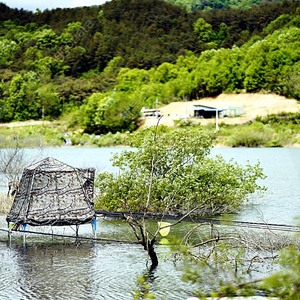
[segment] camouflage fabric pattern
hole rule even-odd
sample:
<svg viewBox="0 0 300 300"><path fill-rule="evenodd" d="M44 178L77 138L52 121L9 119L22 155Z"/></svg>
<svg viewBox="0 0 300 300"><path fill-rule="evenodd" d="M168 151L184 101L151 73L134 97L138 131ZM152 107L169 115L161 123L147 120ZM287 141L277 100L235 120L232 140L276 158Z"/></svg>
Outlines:
<svg viewBox="0 0 300 300"><path fill-rule="evenodd" d="M49 225L77 225L91 222L96 218L93 199L95 170L94 168L74 168L53 158L46 158L40 162L30 166L24 170L11 210L6 219L9 222L17 224L26 224L34 226Z"/></svg>

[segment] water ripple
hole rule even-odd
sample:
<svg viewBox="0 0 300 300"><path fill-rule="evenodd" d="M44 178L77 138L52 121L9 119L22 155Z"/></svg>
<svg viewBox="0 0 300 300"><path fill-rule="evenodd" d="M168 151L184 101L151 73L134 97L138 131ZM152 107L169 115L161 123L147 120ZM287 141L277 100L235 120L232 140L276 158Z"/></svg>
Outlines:
<svg viewBox="0 0 300 300"><path fill-rule="evenodd" d="M28 244L24 249L22 245L14 244L9 248L5 243L0 243L0 299L18 299L22 300L37 299L53 300L60 299L72 299L77 300L86 299L90 300L105 299L132 299L134 292L140 289L137 279L147 273L145 266L146 256L145 252L140 245L118 244L85 244L78 246L74 244L57 244L45 243L40 245ZM164 299L166 294L168 299L179 299L185 289L180 288L177 293L172 283L174 279L179 280L179 274L173 273L168 276L164 274L166 265L161 267L150 286L159 299ZM165 292L160 286L172 286L172 291Z"/></svg>

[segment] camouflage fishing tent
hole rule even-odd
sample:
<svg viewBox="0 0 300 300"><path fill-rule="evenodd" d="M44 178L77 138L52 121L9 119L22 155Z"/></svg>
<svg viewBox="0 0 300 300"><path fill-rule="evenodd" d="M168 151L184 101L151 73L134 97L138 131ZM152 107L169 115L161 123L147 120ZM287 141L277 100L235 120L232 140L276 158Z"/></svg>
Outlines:
<svg viewBox="0 0 300 300"><path fill-rule="evenodd" d="M93 200L95 168L75 168L50 157L45 159L26 168L22 175L18 190L15 196L11 210L6 219L7 221L16 224L26 224L34 226L51 225L51 226L58 225L78 225L86 223L92 223L96 217Z"/></svg>

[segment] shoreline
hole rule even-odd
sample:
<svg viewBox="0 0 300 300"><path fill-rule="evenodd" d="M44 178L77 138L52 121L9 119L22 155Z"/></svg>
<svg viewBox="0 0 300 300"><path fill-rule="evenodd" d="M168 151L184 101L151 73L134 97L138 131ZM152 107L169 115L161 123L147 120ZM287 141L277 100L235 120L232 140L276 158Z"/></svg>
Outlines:
<svg viewBox="0 0 300 300"><path fill-rule="evenodd" d="M92 148L129 147L125 144L122 144L127 133L105 134L98 135L92 134L82 134L79 130L67 129L65 125L57 124L57 121L46 121L47 125L42 121L33 121L4 123L0 124L0 136L2 136L2 142L0 145L0 149L11 148L16 144L18 148L68 148L87 147ZM220 124L220 128L217 132L211 125L200 125L203 129L204 133L212 136L216 139L214 148L300 148L300 119L298 124L294 125L289 129L289 123L283 123L266 124L258 121L250 124L241 124L229 125ZM182 127L173 125L168 126L170 130ZM65 136L68 136L69 144L64 144ZM140 128L148 127L149 124L140 126ZM12 142L16 140L20 142Z"/></svg>

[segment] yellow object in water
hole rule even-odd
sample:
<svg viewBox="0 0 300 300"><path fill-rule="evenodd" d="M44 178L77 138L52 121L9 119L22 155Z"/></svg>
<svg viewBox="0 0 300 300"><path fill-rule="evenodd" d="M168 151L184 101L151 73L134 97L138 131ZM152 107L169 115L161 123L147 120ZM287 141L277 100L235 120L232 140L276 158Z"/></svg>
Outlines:
<svg viewBox="0 0 300 300"><path fill-rule="evenodd" d="M165 245L169 245L170 243L168 239L164 238L163 237L160 241L160 244Z"/></svg>
<svg viewBox="0 0 300 300"><path fill-rule="evenodd" d="M158 222L159 231L162 237L163 236L167 236L169 234L170 230L170 228L171 223L165 222ZM164 226L168 226L170 227L162 228L162 227L166 227ZM161 227L162 229L160 229Z"/></svg>

